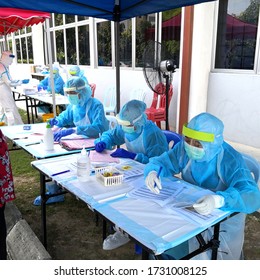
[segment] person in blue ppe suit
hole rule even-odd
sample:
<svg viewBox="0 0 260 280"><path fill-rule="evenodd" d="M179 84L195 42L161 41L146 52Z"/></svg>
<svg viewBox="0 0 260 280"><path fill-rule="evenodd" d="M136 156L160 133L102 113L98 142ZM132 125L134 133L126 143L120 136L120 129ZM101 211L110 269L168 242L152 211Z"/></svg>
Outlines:
<svg viewBox="0 0 260 280"><path fill-rule="evenodd" d="M101 152L106 149L111 149L116 145L126 144L127 149L119 148L110 155L113 157L129 158L145 164L148 163L151 157L158 156L169 149L167 140L164 134L152 121L148 120L145 113L146 105L144 102L137 100L131 100L124 105L116 117L119 125L114 128L103 133L102 137L95 140L95 148L97 152ZM129 237L117 230L114 234L109 235L103 242L103 250L109 250L117 248L125 244L129 241Z"/></svg>
<svg viewBox="0 0 260 280"><path fill-rule="evenodd" d="M148 120L145 113L146 105L144 102L137 100L131 100L124 105L119 113L116 117L119 124L114 129L107 131L99 138L95 140L95 148L97 152L101 152L106 149L112 149L116 145L126 144L127 150L119 148L110 155L114 157L129 158L145 164L149 162L149 158L159 155L168 150L168 145L166 137L163 133L152 121Z"/></svg>
<svg viewBox="0 0 260 280"><path fill-rule="evenodd" d="M239 259L241 255L244 239L244 230L246 214L252 213L260 208L260 192L258 187L244 161L241 154L224 141L223 136L224 125L221 120L208 113L201 113L193 118L188 124L183 126L183 140L176 144L173 149L157 157L152 158L146 167L144 172L146 185L153 193L159 193L162 188L161 179L157 179L158 170L162 167L160 177L167 177L181 173L183 180L198 186L202 188L211 190L215 194L205 196L199 199L193 206L196 211L202 215L210 215L214 209L218 208L224 211L240 212L220 224L220 246L218 252L218 259ZM198 243L195 237L189 240L189 250L192 251L198 248ZM210 259L211 255L211 250L198 255L192 259ZM213 235L213 229L209 228L204 234L205 240L210 240Z"/></svg>
<svg viewBox="0 0 260 280"><path fill-rule="evenodd" d="M69 74L73 77L78 77L82 78L85 82L87 84L89 84L88 80L84 74L84 71L80 69L80 67L76 65L72 66L71 66L69 70Z"/></svg>
<svg viewBox="0 0 260 280"><path fill-rule="evenodd" d="M59 73L59 68L55 65L53 65L52 70L54 82L54 91L59 94L64 95L64 91L63 88L65 83ZM49 75L39 83L38 87L38 91L42 90L47 90L47 92L51 93L52 91L51 86L51 82L50 75Z"/></svg>
<svg viewBox="0 0 260 280"><path fill-rule="evenodd" d="M65 83L59 73L59 68L55 65L53 65L52 68L53 77L54 81L54 90L56 94L59 94L64 95L64 91L63 88ZM49 93L52 93L51 84L51 79L49 74L48 76L39 83L37 89L38 87L38 91L41 92L41 90L45 90ZM53 112L53 108L52 105L47 105L47 104L40 101L38 104L38 106L43 112L48 113ZM59 107L59 111L61 111L65 110L66 106L64 105L60 105Z"/></svg>
<svg viewBox="0 0 260 280"><path fill-rule="evenodd" d="M83 135L92 138L97 138L98 136L109 128L109 123L105 115L103 104L99 100L95 98L91 97L92 92L90 86L81 78L75 77L71 77L67 82L64 89L68 97L69 103L68 107L58 116L54 118L49 120L50 126L56 126L64 129L54 132L54 140L59 141L63 137L75 133L79 135Z"/></svg>

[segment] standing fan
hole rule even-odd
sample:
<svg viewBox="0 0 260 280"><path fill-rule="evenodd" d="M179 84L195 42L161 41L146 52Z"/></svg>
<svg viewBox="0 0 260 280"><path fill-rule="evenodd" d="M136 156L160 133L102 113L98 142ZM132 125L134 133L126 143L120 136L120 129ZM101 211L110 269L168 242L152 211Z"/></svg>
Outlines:
<svg viewBox="0 0 260 280"><path fill-rule="evenodd" d="M169 92L170 85L172 81L172 75L174 71L175 73L176 66L171 54L167 52L166 47L162 44L158 42L154 41L149 41L144 51L143 58L143 71L146 82L150 89L154 92L158 94L163 94L156 90L156 86L160 83L166 84L166 93L165 91L166 99L166 130L169 130L168 119Z"/></svg>

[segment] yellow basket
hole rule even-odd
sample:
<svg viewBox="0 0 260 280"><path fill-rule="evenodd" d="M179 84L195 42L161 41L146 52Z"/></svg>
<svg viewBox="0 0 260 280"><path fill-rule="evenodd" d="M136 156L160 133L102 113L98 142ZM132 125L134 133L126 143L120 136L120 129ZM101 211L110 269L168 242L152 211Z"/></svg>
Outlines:
<svg viewBox="0 0 260 280"><path fill-rule="evenodd" d="M43 122L47 122L48 119L54 118L54 114L52 113L47 113L42 115Z"/></svg>

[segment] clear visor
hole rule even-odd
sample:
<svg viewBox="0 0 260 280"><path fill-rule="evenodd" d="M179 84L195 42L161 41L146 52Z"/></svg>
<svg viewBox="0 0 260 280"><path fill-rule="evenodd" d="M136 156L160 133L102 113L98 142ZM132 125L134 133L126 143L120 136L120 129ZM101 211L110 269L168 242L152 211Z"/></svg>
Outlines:
<svg viewBox="0 0 260 280"><path fill-rule="evenodd" d="M67 88L69 87L64 87L64 92L66 92L68 94L78 94L78 92L76 91L78 91L85 88L86 86L85 84L84 86L78 87L73 87Z"/></svg>
<svg viewBox="0 0 260 280"><path fill-rule="evenodd" d="M185 136L189 138L191 138L200 141L210 142L214 142L215 136L213 133L210 133L198 131L191 129L187 127L187 124L185 124L183 125L182 134Z"/></svg>
<svg viewBox="0 0 260 280"><path fill-rule="evenodd" d="M132 126L136 123L134 122L137 122L140 118L141 120L142 114L138 117L132 121L132 124L131 122L126 120L122 120L119 116L119 114L117 114L116 117L117 120L120 125L127 126Z"/></svg>

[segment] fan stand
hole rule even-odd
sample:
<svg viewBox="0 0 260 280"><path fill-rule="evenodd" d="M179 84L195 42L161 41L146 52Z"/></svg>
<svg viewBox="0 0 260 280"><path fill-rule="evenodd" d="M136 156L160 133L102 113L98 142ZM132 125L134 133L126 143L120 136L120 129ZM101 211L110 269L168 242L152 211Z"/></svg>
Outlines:
<svg viewBox="0 0 260 280"><path fill-rule="evenodd" d="M166 80L166 93L165 91L166 97L166 109L165 107L166 113L166 121L165 119L166 125L166 130L169 130L168 114L169 96L169 91L170 87L169 82L169 74L166 74L164 71L163 76Z"/></svg>

